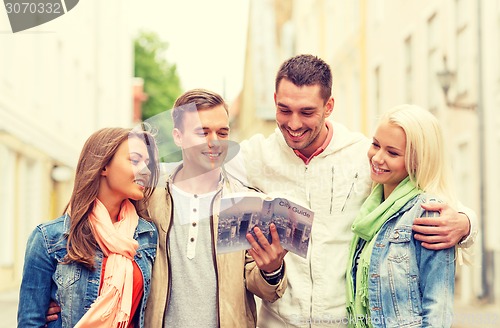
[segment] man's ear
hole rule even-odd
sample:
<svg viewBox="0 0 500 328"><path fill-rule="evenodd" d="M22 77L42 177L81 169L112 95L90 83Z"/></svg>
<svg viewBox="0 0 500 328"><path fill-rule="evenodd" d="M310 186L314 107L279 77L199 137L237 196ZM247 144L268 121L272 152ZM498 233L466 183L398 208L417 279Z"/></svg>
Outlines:
<svg viewBox="0 0 500 328"><path fill-rule="evenodd" d="M178 128L174 128L172 131L173 141L174 139L175 144L179 147L183 146L182 145L182 133Z"/></svg>
<svg viewBox="0 0 500 328"><path fill-rule="evenodd" d="M334 98L332 97L331 96L325 105L325 110L324 117L326 118L330 116L332 114L334 106Z"/></svg>

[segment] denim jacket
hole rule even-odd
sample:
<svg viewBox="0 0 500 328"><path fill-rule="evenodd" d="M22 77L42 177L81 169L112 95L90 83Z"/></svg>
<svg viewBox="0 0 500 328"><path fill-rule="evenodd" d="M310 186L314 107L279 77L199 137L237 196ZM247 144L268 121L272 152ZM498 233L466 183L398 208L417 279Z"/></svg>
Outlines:
<svg viewBox="0 0 500 328"><path fill-rule="evenodd" d="M18 327L44 327L46 320L46 313L51 299L57 301L60 305L62 310L58 320L48 323L48 327L74 327L98 296L100 286L103 255L102 251L98 249L95 256L95 270L90 270L79 264L61 264L67 253L67 236L70 224L70 218L66 215L49 222L39 225L32 233L28 240L26 249L24 269L20 293L18 312ZM139 217L139 222L133 238L138 241L139 247L134 259L142 272L144 291L141 303L138 309L140 315L138 327L144 327L144 310L150 289L150 282L152 269L156 254L157 234L155 225Z"/></svg>
<svg viewBox="0 0 500 328"><path fill-rule="evenodd" d="M410 201L387 221L382 227L377 235L370 261L369 281L368 292L371 321L372 327L450 327L452 322L454 294L455 260L455 247L439 251L429 250L421 246L421 243L413 238L412 227L414 219L425 215L421 205L423 199L428 199L425 194L421 194Z"/></svg>

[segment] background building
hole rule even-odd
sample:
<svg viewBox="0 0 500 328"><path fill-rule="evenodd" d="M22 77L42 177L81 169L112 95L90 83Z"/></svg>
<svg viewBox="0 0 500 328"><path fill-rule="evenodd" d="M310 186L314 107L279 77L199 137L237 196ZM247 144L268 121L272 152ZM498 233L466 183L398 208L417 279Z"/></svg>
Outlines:
<svg viewBox="0 0 500 328"><path fill-rule="evenodd" d="M68 200L72 187L73 171L84 142L91 133L104 126L132 126L132 98L133 52L131 38L128 32L126 3L119 0L102 1L80 1L75 9L48 23L19 33L12 33L7 15L3 11L0 15L0 117L0 219L2 228L0 232L0 291L18 287L20 280L27 237L37 224L59 216Z"/></svg>

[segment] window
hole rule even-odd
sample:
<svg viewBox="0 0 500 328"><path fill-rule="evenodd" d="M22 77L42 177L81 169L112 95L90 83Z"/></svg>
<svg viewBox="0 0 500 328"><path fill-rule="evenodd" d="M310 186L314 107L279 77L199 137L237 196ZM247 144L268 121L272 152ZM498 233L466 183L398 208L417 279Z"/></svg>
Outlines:
<svg viewBox="0 0 500 328"><path fill-rule="evenodd" d="M380 66L376 66L374 70L373 76L374 86L374 103L375 113L376 117L379 117L381 113L381 81L380 70L381 70Z"/></svg>
<svg viewBox="0 0 500 328"><path fill-rule="evenodd" d="M470 167L475 164L469 161L465 161L462 159L472 159L474 158L470 140L470 136L463 136L459 141L456 148L454 165L455 179L454 181L457 194L457 199L459 199L470 204L474 200L473 184L471 172Z"/></svg>
<svg viewBox="0 0 500 328"><path fill-rule="evenodd" d="M385 0L376 0L374 1L375 7L374 9L375 23L378 25L383 23L384 21L384 13L385 7L384 9L385 4Z"/></svg>
<svg viewBox="0 0 500 328"><path fill-rule="evenodd" d="M0 185L0 216L2 219L2 227L0 235L0 267L7 268L12 267L14 264L15 223L14 210L15 202L14 198L15 192L15 173L16 167L15 163L16 159L15 153L1 143L0 145L0 158L3 158L0 162L0 181L3 181Z"/></svg>
<svg viewBox="0 0 500 328"><path fill-rule="evenodd" d="M472 66L472 58L471 49L474 49L476 45L472 45L471 34L469 24L470 14L466 5L470 4L468 0L456 0L456 24L455 28L456 38L456 56L457 60L456 67L457 67L456 72L457 97L464 96L470 88L473 82L474 78Z"/></svg>
<svg viewBox="0 0 500 328"><path fill-rule="evenodd" d="M255 108L257 117L266 120L275 120L275 106L273 101L274 87L274 74L277 69L277 37L275 31L276 19L272 1L257 1L252 3L250 17L250 24L252 24L250 39L252 46L252 56L253 94L255 101Z"/></svg>
<svg viewBox="0 0 500 328"><path fill-rule="evenodd" d="M405 82L405 101L408 103L412 103L413 97L412 98L413 85L413 81L412 50L412 40L411 35L405 39L404 50L404 56L405 54L404 62L405 68L404 66Z"/></svg>
<svg viewBox="0 0 500 328"><path fill-rule="evenodd" d="M441 86L440 86L436 75L442 68L442 61L439 52L439 29L437 16L434 14L427 20L427 86L428 108L435 113L438 107L440 97L442 97L441 92Z"/></svg>
<svg viewBox="0 0 500 328"><path fill-rule="evenodd" d="M0 68L2 73L0 76L0 81L6 86L8 91L12 91L12 88L15 84L13 80L15 77L14 73L15 71L16 56L17 48L17 39L14 37L3 37L1 42L3 50L0 56ZM7 91L4 88L3 92Z"/></svg>

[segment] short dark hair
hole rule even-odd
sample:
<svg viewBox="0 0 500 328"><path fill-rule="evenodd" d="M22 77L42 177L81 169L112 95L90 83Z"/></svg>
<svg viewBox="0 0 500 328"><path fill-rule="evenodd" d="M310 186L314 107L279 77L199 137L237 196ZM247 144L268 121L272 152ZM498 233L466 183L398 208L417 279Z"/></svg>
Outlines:
<svg viewBox="0 0 500 328"><path fill-rule="evenodd" d="M217 106L222 105L229 115L228 106L222 97L218 94L212 91L204 89L199 88L187 91L177 98L174 104L174 107L172 111L172 116L174 124L174 128L182 130L183 124L184 114L187 112L203 110L210 109ZM185 106L189 104L193 104L196 106Z"/></svg>
<svg viewBox="0 0 500 328"><path fill-rule="evenodd" d="M283 63L278 71L275 82L275 90L277 93L280 82L283 78L288 80L297 86L309 86L317 84L320 86L320 94L322 98L326 103L332 94L332 74L329 65L321 59L316 56L305 54L292 57Z"/></svg>

